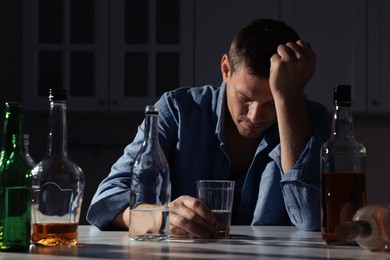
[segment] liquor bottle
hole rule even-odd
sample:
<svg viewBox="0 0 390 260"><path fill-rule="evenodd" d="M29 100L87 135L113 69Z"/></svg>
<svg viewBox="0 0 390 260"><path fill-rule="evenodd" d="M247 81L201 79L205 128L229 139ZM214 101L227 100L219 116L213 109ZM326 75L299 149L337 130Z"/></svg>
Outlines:
<svg viewBox="0 0 390 260"><path fill-rule="evenodd" d="M36 162L34 160L31 156L29 152L30 136L28 134L24 134L24 144L26 160L28 165L31 170L36 166Z"/></svg>
<svg viewBox="0 0 390 260"><path fill-rule="evenodd" d="M130 203L129 237L133 240L146 241L163 240L169 238L169 211L168 209L170 201L170 172L168 163L159 143L158 134L158 112L154 106L147 106L145 110L144 129L144 137L142 145L132 165L131 170Z"/></svg>
<svg viewBox="0 0 390 260"><path fill-rule="evenodd" d="M352 220L354 214L357 210L366 205L366 150L363 144L359 143L355 138L353 132L353 123L351 109L351 86L347 85L337 85L334 89L334 100L335 110L333 120L333 133L329 140L322 145L321 152L321 231L323 240L329 244L340 242L335 235L335 228L344 222Z"/></svg>
<svg viewBox="0 0 390 260"><path fill-rule="evenodd" d="M0 222L0 244L1 250L26 250L30 247L31 229L31 171L28 166L26 161L23 140L23 118L22 105L17 102L6 102L4 129L0 166L0 211L1 217Z"/></svg>
<svg viewBox="0 0 390 260"><path fill-rule="evenodd" d="M48 135L47 152L45 156L32 171L33 177L33 209L32 222L33 226L32 241L35 245L52 246L71 246L77 244L78 232L77 232L80 214L85 181L83 172L79 166L69 157L67 147L67 130L66 107L66 90L51 89L49 93L49 99L50 103Z"/></svg>
<svg viewBox="0 0 390 260"><path fill-rule="evenodd" d="M336 235L339 240L356 241L362 248L374 251L379 251L390 250L390 209L389 205L368 205L358 210L353 217L353 221L344 223L336 228Z"/></svg>

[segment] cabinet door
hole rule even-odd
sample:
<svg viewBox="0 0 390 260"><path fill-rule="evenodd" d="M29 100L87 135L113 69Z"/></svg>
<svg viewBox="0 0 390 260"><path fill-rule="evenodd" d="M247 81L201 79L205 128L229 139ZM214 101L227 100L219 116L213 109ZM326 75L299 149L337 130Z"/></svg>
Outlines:
<svg viewBox="0 0 390 260"><path fill-rule="evenodd" d="M108 60L107 56L108 18L108 0L86 0L82 1L76 0L31 0L23 2L23 96L25 110L48 110L48 89L53 88L62 88L68 90L68 108L72 110L87 111L91 110L98 111L107 110Z"/></svg>
<svg viewBox="0 0 390 260"><path fill-rule="evenodd" d="M366 64L367 56L367 33L366 29L367 17L366 0L319 0L315 1L309 0L281 0L281 19L284 20L294 28L300 35L302 39L310 42L317 55L316 72L305 91L308 97L321 103L333 110L333 87L337 84L348 84L352 85L352 109L355 111L366 111L367 68Z"/></svg>
<svg viewBox="0 0 390 260"><path fill-rule="evenodd" d="M111 2L110 45L110 85L109 94L110 100L109 109L113 111L142 111L146 105L155 103L158 98L163 92L174 89L180 86L193 84L193 1L165 0L146 0L140 1L116 0Z"/></svg>
<svg viewBox="0 0 390 260"><path fill-rule="evenodd" d="M373 1L368 1L368 87L367 91L368 95L368 111L373 112L390 112L390 62L389 64L390 56L390 18L389 14L390 10L390 1L382 0L375 0Z"/></svg>
<svg viewBox="0 0 390 260"><path fill-rule="evenodd" d="M26 110L47 110L47 97L49 88L63 88L69 90L68 106L69 110L86 111L143 111L145 105L154 103L163 92L185 85L193 85L193 20L194 8L192 0L144 0L140 1L124 0L111 1L107 0L32 0L24 2L24 57L23 94Z"/></svg>
<svg viewBox="0 0 390 260"><path fill-rule="evenodd" d="M219 86L222 81L220 66L222 55L228 52L232 39L239 30L253 20L261 18L268 18L277 19L279 14L279 1L269 0L248 0L244 1L222 0L196 0L195 3L196 16L195 21L195 85L202 85L209 84Z"/></svg>

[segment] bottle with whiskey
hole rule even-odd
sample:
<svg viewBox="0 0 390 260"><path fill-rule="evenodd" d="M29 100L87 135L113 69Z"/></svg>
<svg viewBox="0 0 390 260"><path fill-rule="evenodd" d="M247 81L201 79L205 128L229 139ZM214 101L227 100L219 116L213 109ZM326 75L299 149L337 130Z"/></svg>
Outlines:
<svg viewBox="0 0 390 260"><path fill-rule="evenodd" d="M26 250L30 247L31 227L31 171L26 161L23 139L23 118L22 105L18 102L7 102L5 111L4 132L2 143L0 166L0 250Z"/></svg>
<svg viewBox="0 0 390 260"><path fill-rule="evenodd" d="M321 151L321 231L323 240L329 244L340 242L335 233L335 229L344 222L351 221L357 210L366 205L366 148L355 139L353 131L352 114L350 109L351 105L351 86L347 85L337 85L334 89L334 100L335 110L333 120L333 133L329 140L322 146Z"/></svg>
<svg viewBox="0 0 390 260"><path fill-rule="evenodd" d="M33 226L32 241L35 245L52 246L71 246L77 244L78 232L77 232L80 214L85 181L83 172L79 166L69 157L67 147L66 94L66 90L61 90L51 89L49 93L50 108L47 153L45 157L40 161L32 171L33 177L33 209L32 222Z"/></svg>

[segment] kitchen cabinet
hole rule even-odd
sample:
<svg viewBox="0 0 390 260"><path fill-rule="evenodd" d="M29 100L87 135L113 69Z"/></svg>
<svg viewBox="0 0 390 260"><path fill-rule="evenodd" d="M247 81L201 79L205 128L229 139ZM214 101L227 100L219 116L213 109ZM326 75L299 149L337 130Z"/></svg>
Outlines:
<svg viewBox="0 0 390 260"><path fill-rule="evenodd" d="M298 31L302 39L309 41L316 54L317 61L316 66L316 72L306 88L306 93L309 98L319 102L333 110L333 87L337 84L350 84L352 87L352 111L366 112L367 108L366 104L367 100L367 10L367 4L366 0L345 0L341 1L335 0L321 0L317 1L303 0L281 0L281 19L285 21Z"/></svg>
<svg viewBox="0 0 390 260"><path fill-rule="evenodd" d="M142 111L147 104L154 103L163 92L185 84L193 84L193 1L165 0L144 0L140 1L124 0L111 1L107 0L25 0L23 4L23 39L23 53L24 57L23 70L23 98L25 109L33 111L47 109L48 88L63 88L68 90L68 109L76 111Z"/></svg>
<svg viewBox="0 0 390 260"><path fill-rule="evenodd" d="M368 11L368 40L367 71L368 75L367 84L367 106L369 112L390 112L390 48L389 50L390 42L390 19L389 15L390 9L390 2L385 0L370 0L367 7Z"/></svg>
<svg viewBox="0 0 390 260"><path fill-rule="evenodd" d="M145 1L115 0L61 0L25 0L24 5L24 56L23 90L25 106L30 110L47 109L47 87L62 87L69 90L69 109L83 111L142 111L145 105L156 101L162 92L181 86L200 86L206 84L218 85L222 82L220 63L222 55L228 51L231 41L240 28L257 18L281 19L294 28L304 40L310 42L317 55L316 73L309 83L305 91L308 97L333 109L333 87L337 84L352 84L352 111L357 112L390 112L389 63L390 51L387 47L390 43L390 17L386 15L390 9L390 2L385 0L317 0L261 0L234 1L230 0L185 0L149 0Z"/></svg>
<svg viewBox="0 0 390 260"><path fill-rule="evenodd" d="M387 14L390 10L390 2L385 0L345 0L341 1L333 0L312 1L308 0L281 0L281 18L293 26L297 31L301 33L301 37L310 41L317 54L317 70L306 91L309 97L322 103L332 109L332 87L337 84L352 84L352 108L353 112L374 113L381 113L390 112L390 64L386 61L390 60L390 51L388 47L390 43L390 18Z"/></svg>

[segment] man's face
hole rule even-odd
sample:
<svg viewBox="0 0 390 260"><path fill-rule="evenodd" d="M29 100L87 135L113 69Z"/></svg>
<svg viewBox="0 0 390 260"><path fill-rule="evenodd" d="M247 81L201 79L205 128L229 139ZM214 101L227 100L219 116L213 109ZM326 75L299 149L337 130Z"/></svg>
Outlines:
<svg viewBox="0 0 390 260"><path fill-rule="evenodd" d="M224 79L227 84L227 105L233 121L241 135L248 138L257 138L261 136L267 128L273 125L276 121L276 112L273 97L270 88L268 78L261 78L247 73L245 69L240 68L232 73L231 71L227 74L225 74Z"/></svg>

